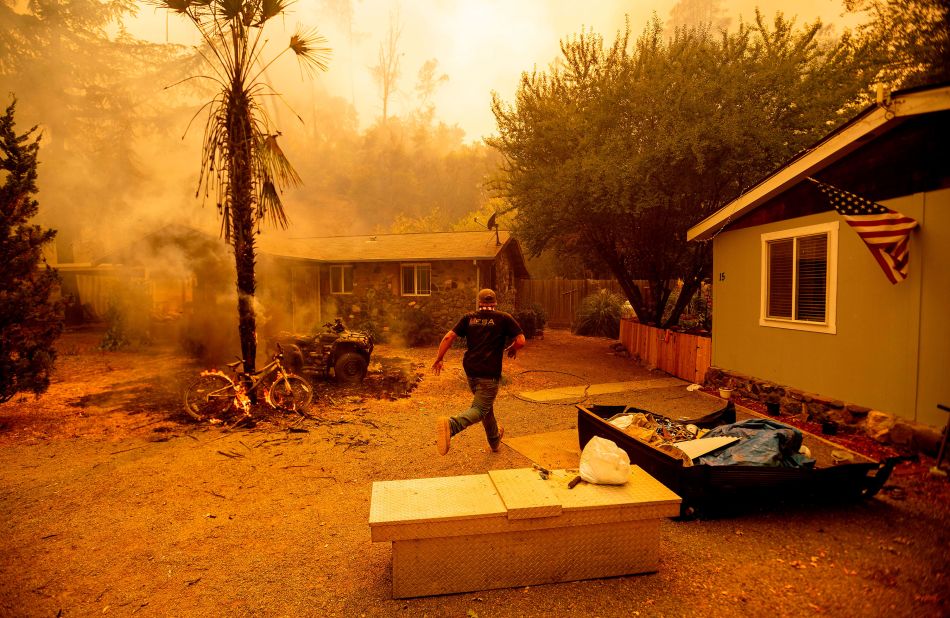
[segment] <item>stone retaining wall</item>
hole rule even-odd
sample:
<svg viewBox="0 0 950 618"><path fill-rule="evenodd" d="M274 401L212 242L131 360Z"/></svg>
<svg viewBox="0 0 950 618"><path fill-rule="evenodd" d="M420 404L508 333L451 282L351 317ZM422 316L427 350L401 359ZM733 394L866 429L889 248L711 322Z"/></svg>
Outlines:
<svg viewBox="0 0 950 618"><path fill-rule="evenodd" d="M735 395L764 403L779 403L781 414L799 417L803 420L821 423L833 420L843 431L862 431L878 442L935 455L942 437L941 429L912 422L889 413L834 399L715 367L710 367L705 376L705 385L713 387L729 387Z"/></svg>

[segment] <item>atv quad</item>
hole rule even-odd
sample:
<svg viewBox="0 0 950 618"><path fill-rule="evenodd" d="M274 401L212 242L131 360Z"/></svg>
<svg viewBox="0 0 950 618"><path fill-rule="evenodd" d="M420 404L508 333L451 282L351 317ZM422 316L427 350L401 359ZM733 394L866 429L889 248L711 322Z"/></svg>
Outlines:
<svg viewBox="0 0 950 618"><path fill-rule="evenodd" d="M312 335L300 335L281 332L277 340L284 347L284 364L291 372L309 377L314 376L328 378L332 370L337 383L351 385L361 383L365 377L374 345L372 337L368 333L348 330L339 317L334 322L324 324L322 332Z"/></svg>

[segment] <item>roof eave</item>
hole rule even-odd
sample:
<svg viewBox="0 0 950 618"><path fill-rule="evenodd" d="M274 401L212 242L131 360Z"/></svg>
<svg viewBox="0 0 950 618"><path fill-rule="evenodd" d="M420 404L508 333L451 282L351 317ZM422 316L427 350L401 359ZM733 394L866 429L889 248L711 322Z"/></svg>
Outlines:
<svg viewBox="0 0 950 618"><path fill-rule="evenodd" d="M870 108L828 136L818 144L772 174L722 208L689 229L687 233L687 241L709 240L735 220L794 186L803 179L816 173L860 147L866 139L877 136L893 128L902 118L950 109L950 86L898 95L887 107L877 106Z"/></svg>

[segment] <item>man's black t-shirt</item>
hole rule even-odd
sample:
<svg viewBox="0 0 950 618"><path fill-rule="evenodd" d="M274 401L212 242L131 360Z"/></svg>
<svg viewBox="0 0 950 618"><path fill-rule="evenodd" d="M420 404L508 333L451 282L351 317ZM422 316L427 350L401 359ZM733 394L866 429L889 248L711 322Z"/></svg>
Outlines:
<svg viewBox="0 0 950 618"><path fill-rule="evenodd" d="M510 314L501 311L484 309L465 314L452 329L458 336L467 338L467 348L463 360L463 367L467 376L474 377L500 378L502 371L502 361L507 338L513 338L522 333L521 327Z"/></svg>

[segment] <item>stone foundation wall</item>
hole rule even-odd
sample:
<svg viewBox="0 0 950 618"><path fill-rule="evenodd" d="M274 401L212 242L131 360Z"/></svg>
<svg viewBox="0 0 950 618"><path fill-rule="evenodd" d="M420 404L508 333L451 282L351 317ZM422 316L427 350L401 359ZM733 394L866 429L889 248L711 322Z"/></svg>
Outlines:
<svg viewBox="0 0 950 618"><path fill-rule="evenodd" d="M834 399L711 366L705 376L705 386L731 388L736 396L766 403L778 403L782 415L795 416L808 421L821 423L833 420L843 431L861 431L878 442L935 455L942 437L941 429L912 422L889 413Z"/></svg>

